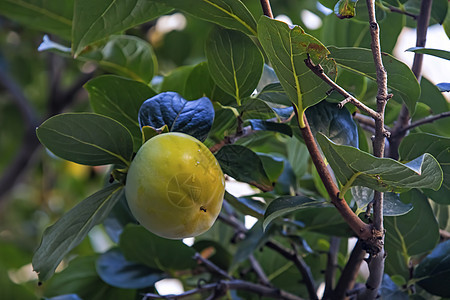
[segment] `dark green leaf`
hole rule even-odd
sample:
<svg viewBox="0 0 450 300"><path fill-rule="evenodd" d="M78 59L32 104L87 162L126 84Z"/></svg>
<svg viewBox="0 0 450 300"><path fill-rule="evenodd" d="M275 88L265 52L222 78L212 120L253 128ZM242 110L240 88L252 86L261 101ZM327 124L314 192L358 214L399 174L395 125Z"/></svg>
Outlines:
<svg viewBox="0 0 450 300"><path fill-rule="evenodd" d="M112 286L127 289L140 289L152 286L158 281L164 278L166 276L159 270L152 269L144 265L138 263L127 261L119 249L114 248L100 255L96 262L96 270L101 279Z"/></svg>
<svg viewBox="0 0 450 300"><path fill-rule="evenodd" d="M278 132L284 134L288 136L292 136L292 130L290 126L284 123L280 123L262 120L258 120L252 119L253 120L248 120L253 130L267 131L271 131Z"/></svg>
<svg viewBox="0 0 450 300"><path fill-rule="evenodd" d="M187 81L190 76L191 72L197 67L193 65L189 65L187 66L182 66L175 69L170 73L166 76L164 78L162 82L160 87L159 92L176 92L184 96L185 90L187 87Z"/></svg>
<svg viewBox="0 0 450 300"><path fill-rule="evenodd" d="M127 224L131 223L136 224L138 223L132 214L127 202L126 198L124 193L121 193L121 196L109 214L103 222L104 227L105 231L114 243L118 244L120 235Z"/></svg>
<svg viewBox="0 0 450 300"><path fill-rule="evenodd" d="M154 1L139 0L133 1L115 1L111 0L101 1L77 0L74 7L72 41L72 52L77 57L86 47L111 35L153 19L163 14L168 13L171 9Z"/></svg>
<svg viewBox="0 0 450 300"><path fill-rule="evenodd" d="M450 281L450 241L445 241L437 246L430 254L423 259L414 271L414 278L420 280L416 283L432 294L444 297L450 297L450 291L445 283Z"/></svg>
<svg viewBox="0 0 450 300"><path fill-rule="evenodd" d="M15 1L17 0L2 0L0 3L0 10L1 14L32 28L55 34L67 40L71 40L72 20L74 0L63 1L27 0Z"/></svg>
<svg viewBox="0 0 450 300"><path fill-rule="evenodd" d="M301 142L296 138L291 138L287 143L287 157L290 164L297 178L301 178L307 171L308 163L310 157L309 153L305 144Z"/></svg>
<svg viewBox="0 0 450 300"><path fill-rule="evenodd" d="M351 18L355 16L356 14L355 7L358 0L339 0L336 4L334 8L334 12L338 18L342 19L347 18Z"/></svg>
<svg viewBox="0 0 450 300"><path fill-rule="evenodd" d="M250 96L255 89L258 83L262 73L264 62L262 54L258 48L249 37L237 31L215 28L210 34L207 40L205 50L208 63L209 73L217 85L226 92L234 97L240 106L243 97Z"/></svg>
<svg viewBox="0 0 450 300"><path fill-rule="evenodd" d="M196 265L195 261L192 259L195 253L194 249L189 247L179 240L171 240L159 237L151 233L141 226L135 225L128 225L121 235L119 245L125 258L130 261L142 263L153 269L158 269L163 271L180 270L189 269Z"/></svg>
<svg viewBox="0 0 450 300"><path fill-rule="evenodd" d="M174 92L163 92L145 101L142 105L139 111L139 123L141 127L149 126L155 129L159 129L167 125L170 132L182 132L190 135L202 141L205 140L212 126L215 112L212 103L208 98L204 97L197 100L187 101L178 94Z"/></svg>
<svg viewBox="0 0 450 300"><path fill-rule="evenodd" d="M80 164L93 165L118 164L124 166L129 165L133 151L133 141L129 131L122 125L116 121L108 117L91 113L66 113L52 117L39 126L36 131L39 139L51 152L60 157Z"/></svg>
<svg viewBox="0 0 450 300"><path fill-rule="evenodd" d="M88 91L91 105L93 109L96 113L111 117L122 124L129 130L133 137L134 151L136 152L142 144L142 133L139 125L138 118L139 109L145 100L157 95L148 85L132 80L121 77L110 75L103 75L95 78L89 81L84 87Z"/></svg>
<svg viewBox="0 0 450 300"><path fill-rule="evenodd" d="M450 204L450 150L450 138L424 133L416 133L407 136L400 145L399 152L402 160L410 160L424 153L429 153L434 156L441 166L443 173L443 181L442 185L438 191L425 190L425 194L437 202L443 204Z"/></svg>
<svg viewBox="0 0 450 300"><path fill-rule="evenodd" d="M392 280L387 274L384 274L382 284L380 288L382 299L387 300L407 300L409 299L408 294L404 293L400 289Z"/></svg>
<svg viewBox="0 0 450 300"><path fill-rule="evenodd" d="M323 152L340 182L348 188L351 186L365 186L380 191L402 192L414 188L429 188L438 190L441 185L443 176L441 168L435 158L431 155L426 153L406 164L387 158L378 158L352 147L335 144L322 134L316 136Z"/></svg>
<svg viewBox="0 0 450 300"><path fill-rule="evenodd" d="M252 228L246 233L246 237L243 241L239 243L235 254L233 258L233 264L237 264L247 259L249 255L250 255L258 248L265 244L269 238L268 234L263 231L260 220L254 224Z"/></svg>
<svg viewBox="0 0 450 300"><path fill-rule="evenodd" d="M446 50L428 48L420 47L413 47L406 50L404 51L408 51L416 53L420 53L430 55L448 60L450 60L450 51L444 51Z"/></svg>
<svg viewBox="0 0 450 300"><path fill-rule="evenodd" d="M403 101L407 106L411 114L414 113L416 103L420 95L420 86L415 76L407 65L388 54L383 53L382 57L383 63L388 75L388 86L394 95L393 99L398 99ZM373 80L376 80L376 71L371 50L360 48L345 48L329 47L328 50L332 53L328 56L335 59L337 64L342 67L353 72L363 75Z"/></svg>
<svg viewBox="0 0 450 300"><path fill-rule="evenodd" d="M256 153L246 147L239 145L226 145L220 149L216 155L216 157L224 173L225 173L237 180L248 183L255 186L264 191L269 191L273 189L272 184L267 175L260 159Z"/></svg>
<svg viewBox="0 0 450 300"><path fill-rule="evenodd" d="M0 288L2 292L2 298L7 299L36 300L36 295L29 290L24 284L20 285L12 282L8 273L8 269L1 265L0 266Z"/></svg>
<svg viewBox="0 0 450 300"><path fill-rule="evenodd" d="M284 90L280 83L273 83L265 86L257 96L257 98L270 103L279 104L287 106L291 106L291 103Z"/></svg>
<svg viewBox="0 0 450 300"><path fill-rule="evenodd" d="M252 216L256 218L260 218L264 215L265 207L266 206L263 202L246 197L238 197L240 198L235 197L227 192L226 191L224 198L226 200L235 208L240 212L246 215L248 215Z"/></svg>
<svg viewBox="0 0 450 300"><path fill-rule="evenodd" d="M264 216L263 229L265 230L270 223L275 219L285 214L295 212L299 210L314 207L325 207L327 204L323 202L320 202L310 198L302 196L282 196L272 201L268 206L265 212Z"/></svg>
<svg viewBox="0 0 450 300"><path fill-rule="evenodd" d="M429 203L424 195L415 189L409 192L401 194L401 198L404 203L413 203L413 209L408 213L404 215L395 217L386 217L384 223L386 231L385 245L388 255L386 259L386 272L391 275L398 274L402 275L408 279L409 260L411 256L421 254L434 248L439 239L439 227Z"/></svg>
<svg viewBox="0 0 450 300"><path fill-rule="evenodd" d="M273 155L265 153L257 153L257 154L261 160L262 163L267 175L271 182L277 182L284 169L285 162L285 158L281 157L278 155Z"/></svg>
<svg viewBox="0 0 450 300"><path fill-rule="evenodd" d="M432 2L432 6L430 20L433 23L437 23L442 24L447 14L448 6L448 1L446 0L435 0ZM419 0L411 0L407 1L403 1L405 2L404 9L408 12L417 15L419 15L421 6L421 1Z"/></svg>
<svg viewBox="0 0 450 300"><path fill-rule="evenodd" d="M328 85L312 72L306 65L304 61L309 55L315 64L320 63L324 69L325 73L333 79L336 74L336 66L333 60L328 60L326 57L329 52L320 42L312 36L305 33L303 29L298 26L290 26L284 22L273 20L263 16L260 20L258 26L258 37L267 55L271 62L279 80L291 102L296 105L301 117L305 109L315 104L326 97L326 92L330 89ZM301 127L303 127L303 118L300 118Z"/></svg>
<svg viewBox="0 0 450 300"><path fill-rule="evenodd" d="M113 287L105 283L98 275L95 268L96 256L85 256L81 257L77 257L70 262L68 267L61 272L56 274L49 282L46 286L44 296L51 297L67 294L76 294L82 299L98 300L109 299L125 300L126 299L133 299L136 292L135 290L126 290ZM62 300L74 300L74 298L64 299Z"/></svg>
<svg viewBox="0 0 450 300"><path fill-rule="evenodd" d="M335 103L331 103L323 101L307 109L306 114L312 132L315 137L319 132L327 136L335 143L341 145L349 145L358 148L358 131L355 123L352 117L346 108L339 109Z"/></svg>
<svg viewBox="0 0 450 300"><path fill-rule="evenodd" d="M97 192L78 204L63 216L54 224L46 229L42 238L41 244L34 254L32 261L34 271L38 273L40 281L44 281L50 278L53 274L56 268L65 256L86 237L90 230L96 225L104 220L120 197L123 186L119 184L114 184Z"/></svg>
<svg viewBox="0 0 450 300"><path fill-rule="evenodd" d="M241 1L237 0L204 0L192 2L193 1L165 0L153 0L153 2L158 2L182 10L195 16L196 17L218 24L226 28L238 30L250 35L256 35L256 22L252 15Z"/></svg>
<svg viewBox="0 0 450 300"><path fill-rule="evenodd" d="M383 202L383 216L398 216L403 215L407 213L413 209L412 204L410 203L405 203L401 202L399 195L394 193L385 192ZM357 209L356 214L358 215L361 213L366 211L367 206L373 199L374 195L374 191L369 188L358 186L351 188L351 192L354 200L355 200L357 205Z"/></svg>

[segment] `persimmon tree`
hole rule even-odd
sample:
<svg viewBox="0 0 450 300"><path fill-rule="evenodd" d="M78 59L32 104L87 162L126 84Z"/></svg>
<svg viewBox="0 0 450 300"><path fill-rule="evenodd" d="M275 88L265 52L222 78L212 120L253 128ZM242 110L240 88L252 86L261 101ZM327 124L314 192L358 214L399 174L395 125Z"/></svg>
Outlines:
<svg viewBox="0 0 450 300"><path fill-rule="evenodd" d="M439 22L449 32L446 0L360 0L331 0L287 2L224 0L50 1L20 1L0 0L0 12L11 25L34 31L43 40L34 52L51 58L52 76L46 113L36 112L28 96L5 67L0 73L1 83L22 114L25 136L23 148L6 168L0 183L0 193L6 194L23 170L24 161L42 145L48 150L43 156L89 166L108 166L102 174L103 182L96 181L96 192L76 204L44 231L31 263L40 280L34 292L44 297L62 299L185 299L256 299L263 298L286 299L374 299L379 296L388 299L450 297L446 284L450 279L449 205L450 159L449 105L443 94L449 91L449 83L434 84L421 75L424 54L450 60L448 50L425 48L427 28ZM127 172L141 146L152 137L169 132L183 132L204 143L217 159L228 183L232 180L251 186L253 194L243 196L227 189L220 215L210 230L194 238L193 244L162 238L140 226L130 211L125 196ZM398 36L405 26L417 28L416 48L403 49L414 53L414 62L411 68L392 55ZM76 251L94 227L109 237L111 246L101 251ZM167 278L178 278L186 291L176 295L159 295L154 283ZM312 30L298 14L306 9L321 17L322 27ZM167 34L158 27L174 15L187 26ZM81 88L89 102L81 109L70 105ZM70 66L72 87L63 92L63 72L70 73L60 65ZM253 216L257 221L251 228L244 226L244 216ZM179 171L172 165L160 171L176 177ZM289 16L294 25L273 18L281 13ZM358 273L362 264L368 265L368 275ZM195 185L195 193L200 193L205 182Z"/></svg>

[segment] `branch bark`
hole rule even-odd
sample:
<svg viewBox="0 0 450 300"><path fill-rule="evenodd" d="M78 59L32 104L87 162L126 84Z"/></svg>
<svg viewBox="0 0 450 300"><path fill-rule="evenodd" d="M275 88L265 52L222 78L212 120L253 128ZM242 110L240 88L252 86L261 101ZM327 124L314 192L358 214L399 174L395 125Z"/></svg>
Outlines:
<svg viewBox="0 0 450 300"><path fill-rule="evenodd" d="M327 266L325 272L325 288L324 292L323 299L330 299L333 293L333 291L335 280L336 271L338 262L337 260L339 251L340 238L332 236L330 240L330 245L328 253Z"/></svg>

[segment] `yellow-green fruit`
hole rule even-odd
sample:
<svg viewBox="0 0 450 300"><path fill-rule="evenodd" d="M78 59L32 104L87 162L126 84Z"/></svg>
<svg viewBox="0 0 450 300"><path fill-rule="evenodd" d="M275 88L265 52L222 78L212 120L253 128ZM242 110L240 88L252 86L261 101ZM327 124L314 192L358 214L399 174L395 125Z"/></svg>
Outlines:
<svg viewBox="0 0 450 300"><path fill-rule="evenodd" d="M128 203L132 213L142 226L159 236L172 239L179 239L196 236L208 230L214 223L221 209L225 187L224 176L220 167L214 156L205 145L198 140L183 133L172 132L159 135L147 141L139 150L132 162L127 175L125 192Z"/></svg>

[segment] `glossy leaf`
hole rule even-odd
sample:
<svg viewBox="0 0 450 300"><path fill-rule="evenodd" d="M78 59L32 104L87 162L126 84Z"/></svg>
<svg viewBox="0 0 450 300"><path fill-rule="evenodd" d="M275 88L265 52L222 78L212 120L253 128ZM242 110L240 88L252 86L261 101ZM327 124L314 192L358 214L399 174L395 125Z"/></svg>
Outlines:
<svg viewBox="0 0 450 300"><path fill-rule="evenodd" d="M168 0L153 0L153 2L158 2L174 8L182 10L195 16L196 17L212 22L227 28L241 31L249 35L256 35L256 22L252 15L241 1L237 0L212 0L190 1Z"/></svg>
<svg viewBox="0 0 450 300"><path fill-rule="evenodd" d="M383 216L398 216L403 215L407 213L413 209L412 203L405 203L401 202L399 195L394 193L385 192L383 202ZM374 191L369 188L358 186L351 188L352 199L356 201L357 207L356 215L360 215L359 214L366 211L367 206L373 199L374 195Z"/></svg>
<svg viewBox="0 0 450 300"><path fill-rule="evenodd" d="M388 54L383 53L382 57L383 63L388 75L388 87L391 89L394 96L393 99L398 99L403 101L407 106L411 114L414 114L416 103L420 95L420 87L418 82L411 70L407 65ZM376 71L371 50L360 48L346 48L328 47L328 50L332 53L328 56L335 59L338 65L348 70L365 76L373 80L376 80Z"/></svg>
<svg viewBox="0 0 450 300"><path fill-rule="evenodd" d="M239 243L235 254L233 258L233 265L244 261L257 249L265 244L269 240L269 235L263 231L260 221L253 225L253 226L246 234L246 239Z"/></svg>
<svg viewBox="0 0 450 300"><path fill-rule="evenodd" d="M338 18L342 19L347 18L351 18L355 16L356 14L355 7L358 0L339 0L336 4L334 8L334 12Z"/></svg>
<svg viewBox="0 0 450 300"><path fill-rule="evenodd" d="M448 51L440 49L436 49L420 47L413 47L406 50L404 51L409 51L411 52L425 54L430 55L448 60L450 60L450 51Z"/></svg>
<svg viewBox="0 0 450 300"><path fill-rule="evenodd" d="M79 60L92 60L98 62L100 66L109 71L128 78L148 84L151 80L157 68L156 61L152 48L149 43L135 36L115 35L109 38L104 46L100 47L80 56Z"/></svg>
<svg viewBox="0 0 450 300"><path fill-rule="evenodd" d="M384 274L383 277L382 283L380 289L382 299L389 300L408 300L411 298L409 298L407 293L401 291L401 290L394 282L389 276L388 274Z"/></svg>
<svg viewBox="0 0 450 300"><path fill-rule="evenodd" d="M120 194L122 195L113 208L103 222L104 229L113 242L117 244L119 241L120 235L127 224L138 224L138 223L132 214L127 202L124 192Z"/></svg>
<svg viewBox="0 0 450 300"><path fill-rule="evenodd" d="M291 104L291 103L283 88L280 83L273 83L265 86L257 96L257 98L266 102L288 106L292 105Z"/></svg>
<svg viewBox="0 0 450 300"><path fill-rule="evenodd" d="M268 206L265 212L264 217L263 227L264 231L270 223L275 219L285 214L295 212L302 209L314 207L325 207L327 203L317 201L313 199L307 197L301 196L282 196L272 201Z"/></svg>
<svg viewBox="0 0 450 300"><path fill-rule="evenodd" d="M438 191L424 190L425 194L437 202L443 204L450 204L450 150L450 138L424 133L415 133L407 136L400 145L399 152L402 160L410 160L424 153L429 153L434 156L441 166L443 173L443 182L441 187Z"/></svg>
<svg viewBox="0 0 450 300"><path fill-rule="evenodd" d="M206 42L205 52L208 62L209 73L217 85L226 92L234 97L240 106L243 97L250 96L255 89L258 83L262 73L264 62L261 52L251 39L244 34L237 31L216 28L210 34Z"/></svg>
<svg viewBox="0 0 450 300"><path fill-rule="evenodd" d="M109 75L102 75L91 80L83 87L88 91L91 105L95 113L108 116L124 125L130 132L133 138L134 151L136 152L142 144L142 134L138 120L138 112L143 102L147 99L156 95L156 94L148 85L132 80L117 76Z"/></svg>
<svg viewBox="0 0 450 300"><path fill-rule="evenodd" d="M224 173L239 181L245 182L255 186L264 191L269 191L273 189L272 184L267 175L260 159L256 153L246 147L239 145L226 145L220 149L216 155L216 157Z"/></svg>
<svg viewBox="0 0 450 300"><path fill-rule="evenodd" d="M281 133L288 136L292 136L292 130L290 126L286 124L262 120L257 120L251 119L253 120L248 120L253 130L266 131L272 131Z"/></svg>
<svg viewBox="0 0 450 300"><path fill-rule="evenodd" d="M386 251L390 254L386 258L386 272L391 275L399 274L409 279L409 260L411 256L424 253L434 248L439 240L439 227L429 203L424 195L416 190L412 190L401 194L401 198L403 202L412 203L413 209L408 213L404 215L395 217L386 217L384 223L386 231L385 244Z"/></svg>
<svg viewBox="0 0 450 300"><path fill-rule="evenodd" d="M101 1L77 0L75 2L73 18L72 47L73 54L77 56L83 51L85 47L104 39L110 35L117 33L155 18L170 11L171 9L154 1L137 0L135 1L115 1L111 0Z"/></svg>
<svg viewBox="0 0 450 300"><path fill-rule="evenodd" d="M62 2L58 1L32 0L23 0L19 1L15 0L2 0L0 3L0 13L5 16L21 23L27 26L49 33L55 34L67 40L71 40L72 20L74 0L70 0Z"/></svg>
<svg viewBox="0 0 450 300"><path fill-rule="evenodd" d="M186 245L180 240L171 240L159 237L151 233L141 226L133 225L128 225L121 235L119 245L124 256L127 260L142 263L151 268L167 272L171 270L182 270L191 268L196 265L195 261L193 259L195 252L194 250Z"/></svg>
<svg viewBox="0 0 450 300"><path fill-rule="evenodd" d="M187 86L187 80L194 69L196 67L192 65L182 66L175 69L171 71L168 75L164 77L159 90L161 92L175 92L180 94L184 96L184 93Z"/></svg>
<svg viewBox="0 0 450 300"><path fill-rule="evenodd" d="M81 164L90 165L97 165L116 164L124 166L129 165L133 151L133 142L129 131L122 125L116 121L108 117L92 113L65 113L50 118L40 125L36 130L39 140L53 153L61 158Z"/></svg>
<svg viewBox="0 0 450 300"><path fill-rule="evenodd" d="M276 74L282 86L292 103L296 105L301 116L302 116L305 109L317 103L326 97L326 92L330 89L328 85L312 72L306 65L304 61L309 55L315 64L320 63L324 69L325 73L333 79L336 74L336 66L334 61L326 58L329 52L316 38L304 32L302 28L298 26L290 26L283 22L267 18L263 16L259 21L258 28L258 38L271 62ZM300 123L303 128L303 119L300 117Z"/></svg>
<svg viewBox="0 0 450 300"><path fill-rule="evenodd" d="M119 249L115 248L101 254L96 263L96 270L101 279L112 286L127 289L140 289L152 286L158 281L164 278L166 276L159 270L152 269L144 265L138 263L127 261Z"/></svg>
<svg viewBox="0 0 450 300"><path fill-rule="evenodd" d="M240 212L245 215L249 215L254 217L257 218L261 218L263 217L266 206L263 202L246 197L235 197L226 191L225 194L224 199Z"/></svg>
<svg viewBox="0 0 450 300"><path fill-rule="evenodd" d="M430 254L426 256L414 270L414 278L418 280L417 284L432 294L444 297L450 297L450 291L447 285L442 283L450 282L450 241L445 241L438 245Z"/></svg>
<svg viewBox="0 0 450 300"><path fill-rule="evenodd" d="M319 132L327 136L335 143L341 145L349 145L358 148L358 131L355 123L351 115L346 108L339 109L335 103L331 103L323 101L307 109L306 114L312 132L315 137Z"/></svg>
<svg viewBox="0 0 450 300"><path fill-rule="evenodd" d="M82 201L64 215L54 224L46 229L43 235L41 243L33 256L32 263L34 271L37 272L40 280L44 281L50 278L59 264L66 255L84 239L92 228L103 221L119 199L122 191L123 186L119 184L113 184L101 190Z"/></svg>
<svg viewBox="0 0 450 300"><path fill-rule="evenodd" d="M322 150L341 184L348 187L353 186L365 186L380 191L403 192L413 188L429 188L438 190L442 182L442 171L436 159L431 155L426 153L406 164L387 158L378 158L352 147L335 144L322 134L316 136Z"/></svg>
<svg viewBox="0 0 450 300"><path fill-rule="evenodd" d="M159 129L166 125L168 126L170 132L182 132L190 135L202 141L205 140L212 126L214 118L214 109L211 102L208 98L204 97L197 100L189 101L185 100L178 94L174 92L164 92L146 100L142 105L139 111L139 123L141 127L149 126L155 129Z"/></svg>

